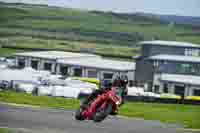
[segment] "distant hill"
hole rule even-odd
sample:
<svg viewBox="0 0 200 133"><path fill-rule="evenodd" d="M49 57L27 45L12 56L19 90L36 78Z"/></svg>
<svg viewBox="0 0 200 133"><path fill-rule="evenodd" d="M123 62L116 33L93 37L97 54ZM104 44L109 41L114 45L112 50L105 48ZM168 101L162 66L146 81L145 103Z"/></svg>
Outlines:
<svg viewBox="0 0 200 133"><path fill-rule="evenodd" d="M106 12L81 10L59 7L53 7L45 5L36 5L13 3L0 3L0 43L4 43L7 45L20 48L39 49L52 49L74 51L78 52L84 50L85 51L90 50L100 55L120 57L129 57L129 58L138 53L139 49L136 44L140 41L151 40L165 40L184 41L196 43L200 44L199 31L195 31L197 29L190 26L180 25L183 22L189 22L182 19L177 19L180 17L166 17L169 19L163 19L167 16L144 13L131 13L133 14ZM170 25L169 23L176 20L175 25ZM190 22L194 24L194 20ZM192 18L196 21L196 18Z"/></svg>
<svg viewBox="0 0 200 133"><path fill-rule="evenodd" d="M168 15L158 15L158 18L163 21L172 22L176 23L177 24L185 24L195 26L200 26L200 17L196 17L186 16L182 16Z"/></svg>
<svg viewBox="0 0 200 133"><path fill-rule="evenodd" d="M183 24L195 26L200 26L200 17L187 16L169 15L163 15L148 13L139 12L135 13L116 13L112 12L94 11L90 11L93 13L104 15L109 15L121 18L122 19L131 19L135 21L139 20L140 21L149 21L161 23L168 23ZM16 3L9 3L1 2L0 0L0 4L3 5L10 5L8 4L15 5L33 6L35 6L46 7L47 5L36 4L32 4Z"/></svg>
<svg viewBox="0 0 200 133"><path fill-rule="evenodd" d="M162 15L147 13L136 13L140 16L146 17L159 20L162 22L167 23L183 24L184 25L199 26L200 26L200 17L186 16L169 15ZM134 12L133 15L135 15Z"/></svg>

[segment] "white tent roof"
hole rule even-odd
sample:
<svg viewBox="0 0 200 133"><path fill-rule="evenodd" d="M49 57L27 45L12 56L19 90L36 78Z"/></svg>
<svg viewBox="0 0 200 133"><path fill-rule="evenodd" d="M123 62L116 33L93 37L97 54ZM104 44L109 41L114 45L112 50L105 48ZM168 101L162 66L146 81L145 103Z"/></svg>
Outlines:
<svg viewBox="0 0 200 133"><path fill-rule="evenodd" d="M6 69L8 66L5 64L0 64L0 69Z"/></svg>
<svg viewBox="0 0 200 133"><path fill-rule="evenodd" d="M14 54L18 56L33 57L39 58L52 59L58 59L69 58L73 58L88 57L100 57L98 56L93 54L81 53L68 52L58 51L37 51L33 52L26 52Z"/></svg>
<svg viewBox="0 0 200 133"><path fill-rule="evenodd" d="M38 83L38 79L39 77L43 77L44 78L49 76L50 74L50 72L44 71L37 71L31 68L25 68L21 70L17 69L13 69L5 68L4 69L0 69L0 80L11 81L13 80L18 81L28 81Z"/></svg>
<svg viewBox="0 0 200 133"><path fill-rule="evenodd" d="M85 82L78 80L76 80L68 78L68 79L65 80L65 81L68 86L80 88L85 88L98 89L97 85L92 83Z"/></svg>
<svg viewBox="0 0 200 133"><path fill-rule="evenodd" d="M26 67L22 70L28 72L34 72L35 74L36 70L31 67Z"/></svg>
<svg viewBox="0 0 200 133"><path fill-rule="evenodd" d="M54 86L52 90L52 96L60 96L72 98L78 98L79 93L80 95L80 90L81 89L72 87L64 86Z"/></svg>
<svg viewBox="0 0 200 133"><path fill-rule="evenodd" d="M133 62L121 61L117 61L105 59L99 58L89 58L85 59L76 59L70 60L62 59L58 60L58 63L70 65L76 66L80 66L93 68L104 69L119 71L134 71L135 69L135 63Z"/></svg>
<svg viewBox="0 0 200 133"><path fill-rule="evenodd" d="M21 70L17 70L5 69L0 69L0 80L4 80L8 81L15 80L21 81L19 80L24 81L28 81L37 82L37 78L33 76L33 75L32 73Z"/></svg>

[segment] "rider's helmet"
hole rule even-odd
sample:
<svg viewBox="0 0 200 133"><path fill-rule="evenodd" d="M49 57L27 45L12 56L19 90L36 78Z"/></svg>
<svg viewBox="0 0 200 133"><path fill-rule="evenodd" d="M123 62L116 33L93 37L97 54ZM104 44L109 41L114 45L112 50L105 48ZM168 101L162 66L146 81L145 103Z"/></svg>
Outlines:
<svg viewBox="0 0 200 133"><path fill-rule="evenodd" d="M121 77L121 81L124 87L125 86L128 84L128 79L127 75L122 75Z"/></svg>

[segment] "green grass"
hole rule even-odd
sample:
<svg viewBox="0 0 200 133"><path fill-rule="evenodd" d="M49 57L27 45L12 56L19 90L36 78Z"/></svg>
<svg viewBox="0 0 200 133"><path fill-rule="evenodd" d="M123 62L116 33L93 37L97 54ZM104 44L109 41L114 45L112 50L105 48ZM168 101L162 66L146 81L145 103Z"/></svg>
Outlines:
<svg viewBox="0 0 200 133"><path fill-rule="evenodd" d="M199 35L195 35L197 36L177 36L176 39L178 41L185 41L194 43L199 44L200 44L200 39Z"/></svg>
<svg viewBox="0 0 200 133"><path fill-rule="evenodd" d="M164 104L146 103L142 103L128 102L120 108L120 110L119 114L124 116L140 118L143 118L147 120L159 120L163 122L178 124L184 125L187 128L196 128L200 129L200 121L199 117L200 113L200 106L187 105L171 104ZM36 105L46 107L62 108L69 109L75 109L79 107L79 100L73 99L69 99L56 97L40 96L33 96L28 94L12 92L13 91L1 91L0 94L0 101L4 102L22 104Z"/></svg>
<svg viewBox="0 0 200 133"><path fill-rule="evenodd" d="M14 55L14 53L25 51L23 50L16 49L4 48L0 48L0 57L6 57Z"/></svg>
<svg viewBox="0 0 200 133"><path fill-rule="evenodd" d="M55 7L26 5L4 4L0 4L0 11L3 15L0 15L0 39L6 39L10 41L9 45L15 45L21 48L45 48L79 52L83 49L93 49L96 53L104 56L117 57L130 57L138 54L136 43L143 40L150 40L154 38L165 40L169 40L186 41L196 43L200 43L200 38L192 34L184 36L176 35L182 33L192 33L194 32L191 27L187 26L177 25L173 26L169 26L160 22L157 19L134 15L133 16L115 15L111 13L96 12L92 12L67 8L61 8ZM15 39L11 38L15 36Z"/></svg>
<svg viewBox="0 0 200 133"><path fill-rule="evenodd" d="M9 91L5 92L0 92L0 101L11 103L23 104L27 104L41 106L57 108L74 109L78 107L79 105L79 101L75 99L67 99L59 97L55 97L41 96L34 96L27 94L21 93L17 93Z"/></svg>
<svg viewBox="0 0 200 133"><path fill-rule="evenodd" d="M67 51L82 52L80 51L86 50L93 51L93 53L104 56L109 57L119 57L130 58L131 60L132 56L133 56L139 53L139 49L137 48L125 46L117 46L102 44L93 43L89 42L69 41L63 40L56 40L50 39L46 40L35 38L25 37L21 37L18 36L14 37L4 37L0 38L0 40L2 43L4 45L15 48L19 49L23 49L25 48L29 50L40 49L60 50ZM6 53L9 54L10 54L10 52Z"/></svg>
<svg viewBox="0 0 200 133"><path fill-rule="evenodd" d="M165 104L147 103L126 103L120 110L120 115L122 115L130 117L134 117L143 118L146 120L159 120L163 122L171 123L175 123L184 125L187 128L200 128L200 121L199 117L200 113L200 106L187 105L173 104Z"/></svg>
<svg viewBox="0 0 200 133"><path fill-rule="evenodd" d="M4 128L0 128L0 133L13 133L9 130Z"/></svg>

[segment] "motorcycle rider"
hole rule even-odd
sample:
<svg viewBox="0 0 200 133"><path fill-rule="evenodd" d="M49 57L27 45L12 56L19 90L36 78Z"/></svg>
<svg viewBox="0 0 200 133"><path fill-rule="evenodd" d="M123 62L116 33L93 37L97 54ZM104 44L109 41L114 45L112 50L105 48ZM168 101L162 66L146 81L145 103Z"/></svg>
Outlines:
<svg viewBox="0 0 200 133"><path fill-rule="evenodd" d="M124 104L125 96L127 95L128 89L127 91L128 77L125 75L120 76L122 77L118 76L117 76L115 80L113 81L113 85L111 86L116 87L117 87L117 89L121 91L121 94L120 95L122 99L122 104Z"/></svg>
<svg viewBox="0 0 200 133"><path fill-rule="evenodd" d="M123 90L123 96L127 95L128 93L128 87L127 89L128 81L128 77L125 75L123 75L121 79L121 83Z"/></svg>
<svg viewBox="0 0 200 133"><path fill-rule="evenodd" d="M94 100L97 96L102 94L106 92L106 91L112 89L110 88L115 87L120 90L120 88L122 93L120 95L122 99L122 105L124 102L125 95L127 95L127 88L128 80L127 76L122 76L120 79L120 76L118 76L114 79L113 83L108 83L104 88L97 90L93 91L92 94L87 97L83 102L81 106L85 108L86 106L87 108L88 103Z"/></svg>
<svg viewBox="0 0 200 133"><path fill-rule="evenodd" d="M112 83L109 83L105 85L104 88L103 88L96 90L95 90L83 101L81 106L85 108L86 106L87 108L88 103L89 103L94 100L97 96L102 94L106 92L106 90L107 90L111 89L112 85Z"/></svg>

